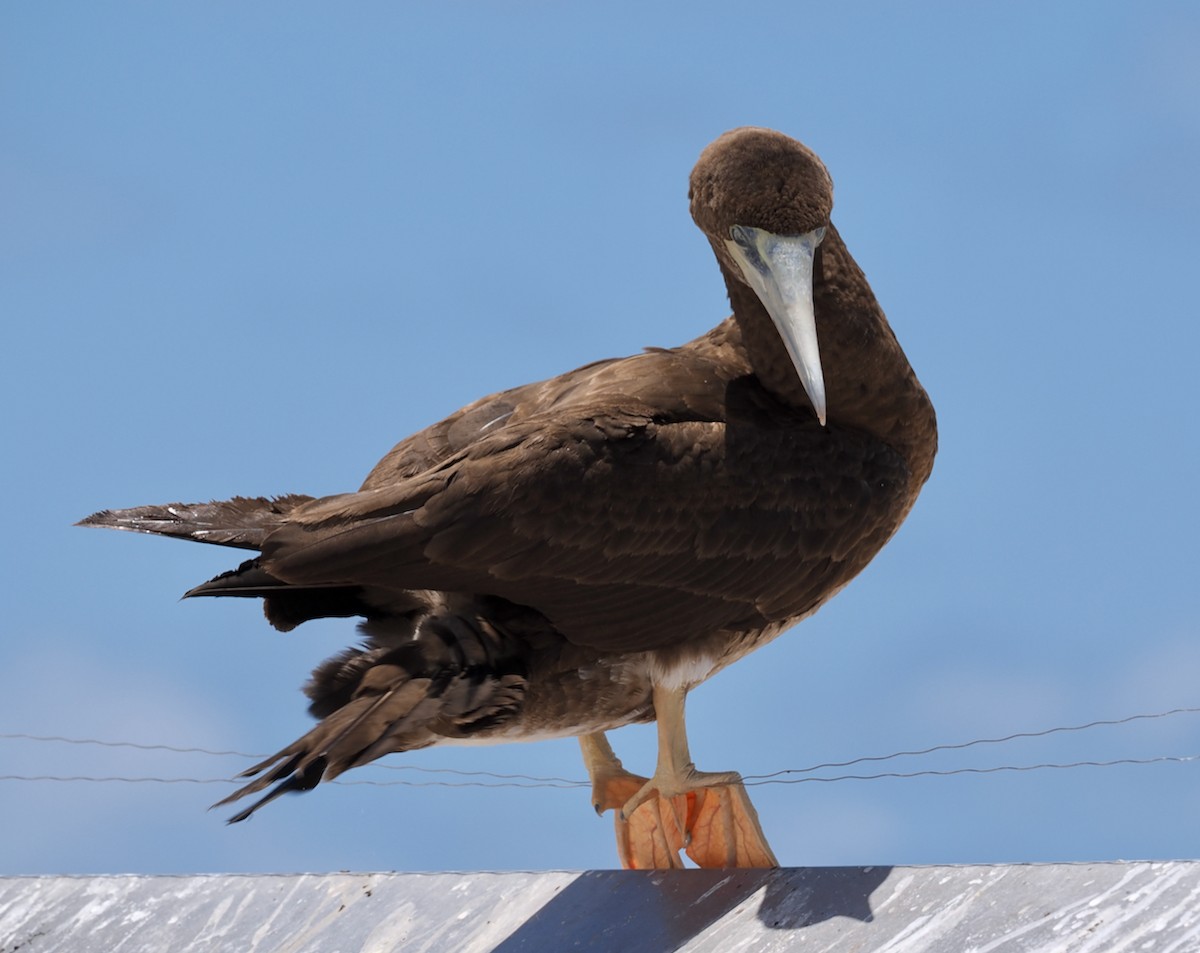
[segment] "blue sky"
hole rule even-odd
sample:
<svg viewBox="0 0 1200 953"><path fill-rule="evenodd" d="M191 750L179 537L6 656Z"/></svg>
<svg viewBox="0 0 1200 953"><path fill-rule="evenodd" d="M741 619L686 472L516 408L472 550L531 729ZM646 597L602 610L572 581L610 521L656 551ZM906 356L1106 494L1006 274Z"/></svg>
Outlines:
<svg viewBox="0 0 1200 953"><path fill-rule="evenodd" d="M239 560L233 552L70 526L99 507L289 492L324 494L352 489L392 443L478 396L605 357L688 341L728 314L718 270L687 214L686 177L702 146L734 125L765 124L804 140L824 158L836 183L834 218L939 410L942 447L932 479L901 533L861 577L816 617L694 692L688 710L693 752L701 769L757 773L1200 704L1200 508L1195 386L1200 142L1200 20L1191 4L764 3L737 14L726 4L539 3L6 4L0 16L0 343L6 523L0 731L269 753L307 729L300 687L312 666L355 638L351 621L320 622L279 635L249 601L179 603L180 593ZM4 873L588 868L614 865L610 820L596 820L583 790L329 785L229 829L203 808L229 790L222 784L0 781ZM752 795L785 865L1095 860L1200 856L1199 763L761 786ZM1200 754L1200 715L1191 714L850 769L862 773ZM246 765L240 758L0 739L0 774L221 778ZM582 778L574 741L420 752L396 764ZM654 730L639 727L611 739L631 769L652 767ZM425 782L463 777L374 769L360 778Z"/></svg>

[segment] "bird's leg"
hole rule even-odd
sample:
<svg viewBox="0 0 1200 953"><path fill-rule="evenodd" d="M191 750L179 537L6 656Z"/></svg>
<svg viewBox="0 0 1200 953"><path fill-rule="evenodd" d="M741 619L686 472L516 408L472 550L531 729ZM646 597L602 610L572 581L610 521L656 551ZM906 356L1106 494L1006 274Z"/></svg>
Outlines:
<svg viewBox="0 0 1200 953"><path fill-rule="evenodd" d="M679 688L671 689L655 686L653 692L658 738L658 756L655 774L622 808L627 817L645 801L656 794L665 797L688 794L711 786L741 783L741 777L735 772L698 772L692 761L687 740L684 711L686 690Z"/></svg>
<svg viewBox="0 0 1200 953"><path fill-rule="evenodd" d="M618 810L643 787L648 779L628 772L617 758L603 731L578 737L583 758L592 786L592 804L598 815L610 809Z"/></svg>
<svg viewBox="0 0 1200 953"><path fill-rule="evenodd" d="M689 857L701 867L775 867L778 863L765 838L755 810L736 772L697 772L690 755L685 726L685 689L656 686L653 691L659 741L658 759L655 774L624 805L621 812L632 827L639 808L651 799L671 806L675 826L683 831L683 845Z"/></svg>
<svg viewBox="0 0 1200 953"><path fill-rule="evenodd" d="M647 778L626 771L602 732L578 737L582 753L592 785L592 804L598 815L609 809L615 810L615 830L619 857L624 869L681 868L680 852L683 848L683 836L673 805L657 797L628 821L622 807L646 785Z"/></svg>

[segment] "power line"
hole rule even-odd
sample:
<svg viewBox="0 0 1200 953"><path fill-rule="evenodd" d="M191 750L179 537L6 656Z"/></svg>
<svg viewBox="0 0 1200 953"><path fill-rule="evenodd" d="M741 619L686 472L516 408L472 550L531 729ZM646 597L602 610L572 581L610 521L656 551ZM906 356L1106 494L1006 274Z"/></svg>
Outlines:
<svg viewBox="0 0 1200 953"><path fill-rule="evenodd" d="M865 756L842 762L827 762L803 768L787 769L759 775L746 775L745 780L771 779L787 774L804 774L826 769L848 767L858 764L884 762L903 757L920 756L943 751L962 750L976 746L1000 744L1017 740L1044 737L1060 733L1078 732L1098 727L1118 726L1138 721L1165 718L1181 714L1200 713L1200 708L1190 707L1181 707L1162 712L1137 714L1118 719L1092 721L1085 724L1055 727L1036 731L1014 733L1001 737L977 739L965 742L941 744L921 749L907 750L879 756Z"/></svg>
<svg viewBox="0 0 1200 953"><path fill-rule="evenodd" d="M1140 759L1127 758L1104 761L1080 761L1065 763L1040 763L1028 765L1005 765L981 768L931 769L908 772L884 772L868 775L852 774L829 777L769 778L744 781L747 787L777 784L828 783L856 780L861 781L966 775L985 775L1006 772L1025 772L1050 769L1105 768L1173 763L1180 764L1200 760L1200 754L1182 756L1163 756ZM353 780L336 779L325 783L345 786L483 788L545 788L572 789L591 786L589 782L560 779L553 781L431 781L359 779ZM243 782L225 778L208 778L137 776L116 776L0 775L0 781L55 782L192 784L234 784Z"/></svg>
<svg viewBox="0 0 1200 953"><path fill-rule="evenodd" d="M174 778L141 776L96 776L74 775L69 776L51 775L0 775L0 781L47 782L125 783L188 784L228 784L235 783L230 779L205 779L181 777Z"/></svg>
<svg viewBox="0 0 1200 953"><path fill-rule="evenodd" d="M771 778L760 780L745 780L745 786L758 786L770 784L798 784L812 782L839 782L851 780L868 781L886 779L908 779L926 777L945 777L972 774L984 775L1005 772L1022 772L1049 769L1073 769L1086 767L1105 768L1121 766L1139 766L1168 763L1186 763L1200 759L1200 755L1164 756L1142 759L1116 759L1108 761L1080 761L1068 763L1041 763L1029 765L1007 765L982 768L968 767L953 769L931 769L908 772L885 772L868 775L843 775L831 777Z"/></svg>
<svg viewBox="0 0 1200 953"><path fill-rule="evenodd" d="M1142 759L1125 758L1108 761L1083 761L1026 765L1006 765L983 768L930 769L908 772L885 772L874 774L847 774L830 777L783 777L787 775L811 775L817 771L926 755L938 752L963 750L975 746L1004 744L1012 741L1113 726L1200 712L1197 707L1180 707L1161 712L1136 714L1117 719L1096 720L1086 723L940 745L880 755L744 776L746 786L858 780L900 779L1090 767L1109 767L1191 762L1200 755L1166 756ZM489 780L446 781L384 780L359 779L325 782L349 785L425 787L567 788L590 787L590 782L568 778L404 765L374 764L381 769ZM0 733L0 740L15 740L219 756L259 760L263 755L237 751L87 738L21 733ZM223 778L153 777L149 776L17 775L0 775L0 781L92 782L195 784L239 783Z"/></svg>
<svg viewBox="0 0 1200 953"><path fill-rule="evenodd" d="M231 785L244 783L244 779L138 776L52 775L23 775L9 774L0 776L0 781L35 782L133 783L174 784L194 784L198 785L219 784ZM335 779L322 784L349 785L424 787L442 787L465 788L474 787L497 788L554 788L571 789L590 786L590 782L563 780L553 783L547 782L530 783L511 781L507 782L465 781L459 782L445 781L371 780L364 779L350 780Z"/></svg>
<svg viewBox="0 0 1200 953"><path fill-rule="evenodd" d="M180 747L164 744L150 744L127 741L113 741L88 738L77 738L55 735L41 735L21 733L0 733L0 740L18 740L108 747L115 748L128 748L147 751L159 750L180 753L199 754L219 756L236 756L246 759L260 759L266 756L230 750L216 750L199 747Z"/></svg>

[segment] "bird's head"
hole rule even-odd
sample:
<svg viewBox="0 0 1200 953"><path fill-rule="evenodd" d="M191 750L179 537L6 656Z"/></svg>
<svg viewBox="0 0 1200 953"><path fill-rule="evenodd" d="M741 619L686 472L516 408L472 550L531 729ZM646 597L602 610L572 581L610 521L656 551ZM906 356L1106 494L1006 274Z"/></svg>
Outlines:
<svg viewBox="0 0 1200 953"><path fill-rule="evenodd" d="M780 335L820 422L825 423L825 388L819 354L812 292L814 256L831 218L833 183L826 169L814 153L799 142L769 129L743 127L724 134L705 149L691 174L689 194L692 218L708 237L727 274L751 288L765 307Z"/></svg>

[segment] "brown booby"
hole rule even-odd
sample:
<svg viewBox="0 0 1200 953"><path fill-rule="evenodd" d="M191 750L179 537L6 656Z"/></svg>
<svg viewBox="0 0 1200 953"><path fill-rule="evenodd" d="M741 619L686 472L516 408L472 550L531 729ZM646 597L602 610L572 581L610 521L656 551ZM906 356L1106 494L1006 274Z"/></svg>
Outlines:
<svg viewBox="0 0 1200 953"><path fill-rule="evenodd" d="M384 755L459 740L498 742L577 735L591 778L596 810L616 809L620 858L629 867L681 866L680 849L702 866L770 866L776 863L736 772L699 772L691 761L683 708L689 690L815 611L861 571L900 526L930 473L936 448L935 413L862 274L831 222L832 182L820 159L804 145L773 130L741 127L706 147L689 180L691 215L712 244L734 314L689 344L591 364L554 378L485 397L396 445L355 492L322 498L294 495L101 511L81 522L258 551L256 556L186 595L261 597L270 624L285 631L313 618L360 616L364 642L319 665L306 689L317 726L241 776L254 779L221 803L268 791L231 820L241 820L283 792L304 790ZM603 735L612 728L657 719L659 763L649 780L626 772Z"/></svg>

